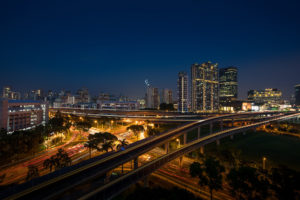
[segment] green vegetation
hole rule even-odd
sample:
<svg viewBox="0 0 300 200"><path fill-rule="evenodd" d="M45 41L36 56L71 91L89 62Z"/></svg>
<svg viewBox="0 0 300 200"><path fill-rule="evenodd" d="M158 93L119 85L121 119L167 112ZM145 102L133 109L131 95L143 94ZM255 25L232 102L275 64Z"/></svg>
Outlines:
<svg viewBox="0 0 300 200"><path fill-rule="evenodd" d="M217 156L218 153L225 149L229 149L236 152L240 152L240 156L244 161L249 162L253 162L261 166L262 161L262 157L267 157L266 164L266 168L276 167L280 165L285 165L292 169L300 171L300 161L299 157L300 153L300 139L296 137L272 134L263 132L247 132L247 135L238 134L240 135L235 135L233 141L229 138L222 139L220 145L218 146L214 143L205 146L205 153L210 155Z"/></svg>
<svg viewBox="0 0 300 200"><path fill-rule="evenodd" d="M62 149L58 149L58 152L54 155L44 161L43 164L44 168L46 169L50 168L49 169L51 173L52 169L57 170L67 166L70 166L72 161L70 157L69 157L67 152L66 152Z"/></svg>
<svg viewBox="0 0 300 200"><path fill-rule="evenodd" d="M27 181L28 181L35 178L39 177L39 174L38 167L34 165L30 165L29 164L28 169L26 180Z"/></svg>
<svg viewBox="0 0 300 200"><path fill-rule="evenodd" d="M221 165L219 161L211 157L205 157L202 163L196 162L192 163L190 166L190 173L192 177L198 177L199 179L199 185L202 186L206 186L209 188L210 196L211 200L213 200L213 193L214 189L216 191L222 189L222 185L223 177L222 173L225 171L225 168Z"/></svg>
<svg viewBox="0 0 300 200"><path fill-rule="evenodd" d="M83 145L89 149L90 159L91 157L91 153L92 149L95 149L99 151L103 151L108 152L110 148L112 151L114 147L114 146L113 142L118 140L118 138L114 135L110 133L106 132L103 133L99 132L88 136L88 141ZM125 140L121 142L125 142L123 144L124 146L126 142Z"/></svg>
<svg viewBox="0 0 300 200"><path fill-rule="evenodd" d="M171 111L175 110L174 107L175 106L171 103L167 104L168 103L161 103L159 107L160 110L164 110Z"/></svg>
<svg viewBox="0 0 300 200"><path fill-rule="evenodd" d="M48 123L44 126L40 125L34 128L35 129L20 131L16 131L11 134L7 134L5 130L2 129L0 132L0 163L6 163L14 160L18 160L23 158L34 154L44 149L43 142L53 134L61 133L68 134L71 124L68 117L63 117L60 112L57 112L54 117L50 119ZM59 137L50 143L54 144L60 142L63 138Z"/></svg>
<svg viewBox="0 0 300 200"><path fill-rule="evenodd" d="M137 138L137 140L139 140L139 136L140 132L144 131L144 127L141 125L132 125L128 127L127 128L128 131L132 131Z"/></svg>

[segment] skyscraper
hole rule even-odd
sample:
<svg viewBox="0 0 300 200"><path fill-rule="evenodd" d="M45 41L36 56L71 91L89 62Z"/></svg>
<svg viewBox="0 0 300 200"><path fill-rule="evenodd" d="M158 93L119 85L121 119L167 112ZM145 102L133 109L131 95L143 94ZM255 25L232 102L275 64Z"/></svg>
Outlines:
<svg viewBox="0 0 300 200"><path fill-rule="evenodd" d="M295 104L299 106L300 104L300 84L294 86L295 90Z"/></svg>
<svg viewBox="0 0 300 200"><path fill-rule="evenodd" d="M10 98L11 94L11 87L9 86L5 86L3 87L2 96L4 98Z"/></svg>
<svg viewBox="0 0 300 200"><path fill-rule="evenodd" d="M219 72L219 99L221 104L223 103L230 102L237 99L238 95L238 88L237 75L238 71L236 67L228 67L226 68L221 68Z"/></svg>
<svg viewBox="0 0 300 200"><path fill-rule="evenodd" d="M218 111L219 103L219 93L218 68L218 64L213 64L210 62L205 62L207 63L198 64L194 64L191 66L192 88L191 87L192 95L191 99L192 105L192 111L195 112L214 112Z"/></svg>
<svg viewBox="0 0 300 200"><path fill-rule="evenodd" d="M166 103L168 104L173 103L173 95L172 90L168 89L163 89L162 92L162 99L161 103Z"/></svg>
<svg viewBox="0 0 300 200"><path fill-rule="evenodd" d="M178 75L177 87L178 89L178 111L183 113L184 112L188 112L188 77L186 72L179 72Z"/></svg>
<svg viewBox="0 0 300 200"><path fill-rule="evenodd" d="M147 108L151 108L158 109L159 108L160 100L158 88L154 88L149 86L148 88L147 86L146 101L146 106Z"/></svg>

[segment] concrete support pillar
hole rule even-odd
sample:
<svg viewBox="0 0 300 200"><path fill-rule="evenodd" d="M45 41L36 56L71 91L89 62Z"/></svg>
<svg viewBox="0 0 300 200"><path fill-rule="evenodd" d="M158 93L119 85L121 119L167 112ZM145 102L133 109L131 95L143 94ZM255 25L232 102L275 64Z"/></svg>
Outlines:
<svg viewBox="0 0 300 200"><path fill-rule="evenodd" d="M233 140L234 139L234 135L230 135L230 139Z"/></svg>
<svg viewBox="0 0 300 200"><path fill-rule="evenodd" d="M200 149L200 153L203 154L204 154L204 146L201 146Z"/></svg>
<svg viewBox="0 0 300 200"><path fill-rule="evenodd" d="M149 176L145 176L144 179L144 187L149 187Z"/></svg>
<svg viewBox="0 0 300 200"><path fill-rule="evenodd" d="M183 156L179 157L179 167L182 168L183 164Z"/></svg>
<svg viewBox="0 0 300 200"><path fill-rule="evenodd" d="M221 131L223 131L223 119L222 121L221 119L220 124Z"/></svg>
<svg viewBox="0 0 300 200"><path fill-rule="evenodd" d="M198 140L200 138L201 130L201 126L199 126L198 129Z"/></svg>
<svg viewBox="0 0 300 200"><path fill-rule="evenodd" d="M168 142L164 144L165 146L165 152L166 154L169 153L169 142Z"/></svg>
<svg viewBox="0 0 300 200"><path fill-rule="evenodd" d="M111 175L113 171L114 170L111 170L107 172L106 173L104 182L106 183L109 182Z"/></svg>
<svg viewBox="0 0 300 200"><path fill-rule="evenodd" d="M220 140L218 138L216 141L217 146L221 145L220 144Z"/></svg>
<svg viewBox="0 0 300 200"><path fill-rule="evenodd" d="M210 126L210 134L214 133L213 132L213 123L211 121Z"/></svg>
<svg viewBox="0 0 300 200"><path fill-rule="evenodd" d="M187 133L184 133L183 138L183 145L186 145L187 141Z"/></svg>
<svg viewBox="0 0 300 200"><path fill-rule="evenodd" d="M137 156L134 160L134 169L137 169L138 167L138 158Z"/></svg>

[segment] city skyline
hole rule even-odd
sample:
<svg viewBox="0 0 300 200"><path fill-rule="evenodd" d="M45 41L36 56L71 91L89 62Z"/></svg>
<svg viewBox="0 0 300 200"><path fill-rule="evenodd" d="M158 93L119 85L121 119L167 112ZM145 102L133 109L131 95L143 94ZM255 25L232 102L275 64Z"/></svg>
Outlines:
<svg viewBox="0 0 300 200"><path fill-rule="evenodd" d="M239 2L225 3L207 3L193 1L183 4L175 1L160 3L159 6L138 2L131 4L121 2L117 4L92 2L83 5L75 0L73 4L52 2L45 7L37 2L21 2L17 5L11 2L5 2L1 8L1 20L3 29L1 33L0 64L4 76L0 79L0 86L9 85L21 91L29 88L56 89L76 90L82 87L88 87L92 94L97 94L101 91L138 97L144 96L145 92L144 80L148 79L153 86L161 88L169 88L176 92L177 72L182 71L189 71L190 66L194 63L202 63L208 61L219 64L220 68L235 66L239 68L239 98L243 99L247 98L247 91L251 89L277 88L281 90L285 99L289 99L294 92L294 85L299 84L297 75L300 71L299 64L299 14L296 9L300 5L295 0L285 4L272 1L272 3L255 1L243 4ZM208 32L202 31L203 27L209 28ZM209 10L214 10L212 16ZM247 15L243 13L256 13Z"/></svg>

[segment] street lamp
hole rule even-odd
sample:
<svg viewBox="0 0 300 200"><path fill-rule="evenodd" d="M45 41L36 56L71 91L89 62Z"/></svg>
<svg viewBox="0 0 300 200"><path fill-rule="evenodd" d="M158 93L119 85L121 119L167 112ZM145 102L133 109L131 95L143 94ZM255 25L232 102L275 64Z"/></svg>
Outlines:
<svg viewBox="0 0 300 200"><path fill-rule="evenodd" d="M177 144L177 148L180 148L180 141L178 137L176 140Z"/></svg>
<svg viewBox="0 0 300 200"><path fill-rule="evenodd" d="M114 121L112 119L111 121L111 128L112 130L112 126Z"/></svg>
<svg viewBox="0 0 300 200"><path fill-rule="evenodd" d="M263 170L265 170L266 166L266 159L267 161L266 157L264 157L262 158L263 164Z"/></svg>

